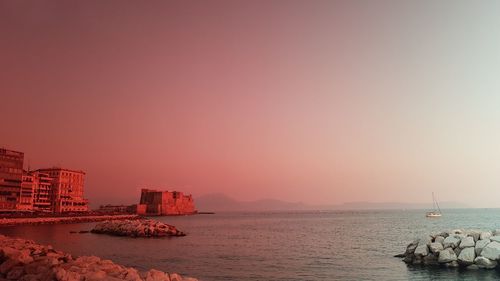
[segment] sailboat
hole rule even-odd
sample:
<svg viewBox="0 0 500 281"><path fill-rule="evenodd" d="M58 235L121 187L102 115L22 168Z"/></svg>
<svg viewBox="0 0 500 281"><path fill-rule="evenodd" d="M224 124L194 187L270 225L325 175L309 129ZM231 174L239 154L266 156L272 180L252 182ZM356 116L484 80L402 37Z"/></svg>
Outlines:
<svg viewBox="0 0 500 281"><path fill-rule="evenodd" d="M442 216L440 208L438 203L436 199L435 198L434 193L432 193L433 203L433 205L434 211L428 212L426 213L426 217L432 218L436 217L440 217Z"/></svg>

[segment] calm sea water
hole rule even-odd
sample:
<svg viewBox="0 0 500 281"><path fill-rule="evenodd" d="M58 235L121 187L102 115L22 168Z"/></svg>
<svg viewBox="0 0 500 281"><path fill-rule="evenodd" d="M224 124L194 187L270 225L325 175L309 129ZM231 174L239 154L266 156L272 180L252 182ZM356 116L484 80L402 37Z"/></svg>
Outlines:
<svg viewBox="0 0 500 281"><path fill-rule="evenodd" d="M90 230L95 223L59 225L21 226L0 228L1 234L31 239L43 244L51 244L56 248L77 255L95 255L144 270L151 268L195 277L205 281L232 280L250 281L339 280L500 280L500 271L467 271L452 269L430 269L408 266L392 255L404 252L405 247L413 238L434 231L455 228L480 228L489 229L500 228L500 209L469 209L465 210L445 210L442 219L426 219L423 211L352 211L306 212L240 213L155 218L171 224L188 233L189 236L159 239L136 239L93 234L69 234L74 230Z"/></svg>

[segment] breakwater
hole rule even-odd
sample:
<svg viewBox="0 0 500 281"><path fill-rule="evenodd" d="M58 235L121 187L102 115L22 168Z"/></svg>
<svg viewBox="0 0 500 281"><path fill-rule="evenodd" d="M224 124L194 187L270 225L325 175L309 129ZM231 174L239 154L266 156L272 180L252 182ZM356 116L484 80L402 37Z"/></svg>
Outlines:
<svg viewBox="0 0 500 281"><path fill-rule="evenodd" d="M153 220L147 219L140 219L130 220L111 220L98 223L91 231L92 233L103 234L107 234L117 236L140 237L154 237L177 236L185 236L185 234L174 226Z"/></svg>
<svg viewBox="0 0 500 281"><path fill-rule="evenodd" d="M497 267L500 260L500 229L494 230L466 230L456 229L433 234L415 240L407 246L405 253L396 256L402 258L405 263L412 264L430 266L461 267L469 269L492 269Z"/></svg>
<svg viewBox="0 0 500 281"><path fill-rule="evenodd" d="M22 239L12 238L6 236L0 235L0 279L17 280L24 281L47 280L67 281L76 280L103 280L116 281L120 280L137 281L198 281L195 278L183 277L175 273L167 273L154 269L144 272L140 272L136 269L123 266L95 256L83 256L74 258L69 254L54 249L50 246L36 244L34 241Z"/></svg>
<svg viewBox="0 0 500 281"><path fill-rule="evenodd" d="M87 216L81 215L83 216L54 217L41 217L19 218L4 218L0 219L0 226L21 225L28 225L47 224L70 223L74 223L95 222L109 220L137 219L140 218L138 215L99 215Z"/></svg>

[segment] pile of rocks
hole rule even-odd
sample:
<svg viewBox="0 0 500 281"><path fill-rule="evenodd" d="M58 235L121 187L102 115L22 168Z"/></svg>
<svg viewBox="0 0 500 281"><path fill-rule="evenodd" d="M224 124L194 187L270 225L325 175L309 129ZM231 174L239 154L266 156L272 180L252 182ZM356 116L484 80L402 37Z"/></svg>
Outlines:
<svg viewBox="0 0 500 281"><path fill-rule="evenodd" d="M105 260L94 256L85 256L74 258L70 255L53 249L51 246L45 246L37 244L30 240L10 238L5 236L0 235L0 280L41 281L48 281L55 280L60 281L97 280L120 281L118 280L139 281L197 281L197 279L184 277L174 273L170 274L152 269L146 272L139 272L133 268L129 268L116 264L109 260Z"/></svg>
<svg viewBox="0 0 500 281"><path fill-rule="evenodd" d="M414 241L408 245L404 254L398 255L395 257L402 257L404 262L411 264L436 265L443 265L447 267L464 267L468 269L479 269L477 268L491 269L497 267L500 257L500 229L491 231L471 230L458 230L445 231L421 238Z"/></svg>
<svg viewBox="0 0 500 281"><path fill-rule="evenodd" d="M175 226L170 225L160 222L154 220L140 219L135 220L111 220L102 222L97 224L91 231L93 233L104 234L108 234L118 236L141 237L153 237L176 236L186 236L183 232L177 230Z"/></svg>

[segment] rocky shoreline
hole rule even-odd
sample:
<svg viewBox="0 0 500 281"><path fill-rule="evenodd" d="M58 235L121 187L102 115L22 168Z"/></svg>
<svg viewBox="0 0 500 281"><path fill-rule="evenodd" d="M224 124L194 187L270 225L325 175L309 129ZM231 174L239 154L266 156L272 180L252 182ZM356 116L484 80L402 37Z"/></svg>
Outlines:
<svg viewBox="0 0 500 281"><path fill-rule="evenodd" d="M183 277L175 273L167 273L153 269L146 272L140 272L133 268L129 268L95 256L83 256L74 258L69 254L55 250L50 246L39 245L30 240L12 238L0 235L0 280L41 281L49 281L53 280L62 281L72 281L83 280L88 281L99 280L116 281L120 280L137 281L197 281L197 279L188 277Z"/></svg>
<svg viewBox="0 0 500 281"><path fill-rule="evenodd" d="M476 230L463 230L457 229L433 234L417 239L408 245L404 254L396 255L401 258L408 264L431 266L460 267L471 269L490 269L497 268L500 260L500 229L490 231Z"/></svg>
<svg viewBox="0 0 500 281"><path fill-rule="evenodd" d="M107 234L117 236L140 237L154 237L177 236L185 236L185 234L174 226L153 220L149 219L137 219L133 220L110 220L98 223L91 231L92 233L103 234Z"/></svg>
<svg viewBox="0 0 500 281"><path fill-rule="evenodd" d="M87 216L81 215L83 216L59 217L46 217L24 218L4 218L0 219L0 226L26 225L52 224L65 224L74 223L95 222L109 220L114 220L137 219L141 217L137 215L99 215Z"/></svg>

